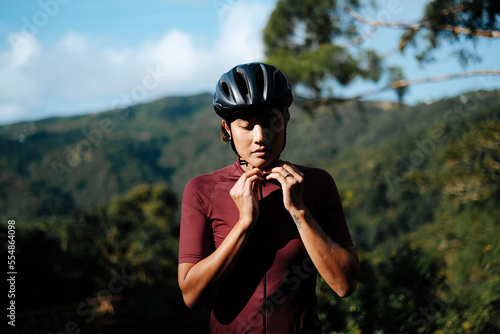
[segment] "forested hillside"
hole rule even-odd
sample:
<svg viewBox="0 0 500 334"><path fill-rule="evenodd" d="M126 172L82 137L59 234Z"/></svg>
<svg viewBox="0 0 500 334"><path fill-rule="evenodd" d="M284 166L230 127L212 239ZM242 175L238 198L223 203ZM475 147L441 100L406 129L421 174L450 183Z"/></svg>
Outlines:
<svg viewBox="0 0 500 334"><path fill-rule="evenodd" d="M18 305L19 319L38 323L49 332L57 329L54 315L59 317L60 326L73 321L82 329L106 332L119 328L125 332L160 324L189 333L204 332L204 323L192 319L205 319L205 312L191 312L183 306L176 280L176 262L179 203L185 183L192 177L234 162L234 152L219 140L220 121L211 108L211 95L204 94L191 97L173 97L124 109L70 118L57 118L0 127L0 212L4 230L8 219L16 220L17 263L20 268ZM476 91L432 103L410 106L370 102L342 105L334 112L324 111L313 116L295 108L288 129L287 145L282 157L296 163L325 168L334 176L340 191L348 223L362 259L362 270L357 291L348 299L339 299L319 280L319 311L326 333L498 333L500 329L500 228L498 218L500 214L500 91Z"/></svg>
<svg viewBox="0 0 500 334"><path fill-rule="evenodd" d="M218 121L209 111L212 98L208 94L191 97L167 98L143 105L138 105L125 109L69 118L57 118L0 127L0 153L2 214L23 219L70 214L73 209L88 209L106 202L115 194L123 194L138 184L164 182L171 184L179 194L186 178L201 170L206 171L221 166L221 161L227 161L231 156L214 161L218 151L224 152L218 141Z"/></svg>

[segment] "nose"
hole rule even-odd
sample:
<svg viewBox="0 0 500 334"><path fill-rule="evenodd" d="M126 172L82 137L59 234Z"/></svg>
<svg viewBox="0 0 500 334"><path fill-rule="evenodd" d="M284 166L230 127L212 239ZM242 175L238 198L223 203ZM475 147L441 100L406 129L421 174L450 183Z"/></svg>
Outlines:
<svg viewBox="0 0 500 334"><path fill-rule="evenodd" d="M256 124L254 127L254 142L259 143L264 143L268 137L266 133L266 129L260 124Z"/></svg>

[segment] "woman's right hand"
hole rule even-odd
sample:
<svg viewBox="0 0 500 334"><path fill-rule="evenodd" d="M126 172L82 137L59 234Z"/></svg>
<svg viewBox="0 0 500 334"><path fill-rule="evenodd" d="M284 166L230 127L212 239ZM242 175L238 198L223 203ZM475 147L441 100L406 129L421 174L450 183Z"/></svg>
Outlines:
<svg viewBox="0 0 500 334"><path fill-rule="evenodd" d="M259 199L258 194L260 181L264 180L262 171L255 168L249 171L248 171L242 175L230 191L230 195L238 208L240 215L240 221L243 221L249 224L252 224L256 222L259 215Z"/></svg>

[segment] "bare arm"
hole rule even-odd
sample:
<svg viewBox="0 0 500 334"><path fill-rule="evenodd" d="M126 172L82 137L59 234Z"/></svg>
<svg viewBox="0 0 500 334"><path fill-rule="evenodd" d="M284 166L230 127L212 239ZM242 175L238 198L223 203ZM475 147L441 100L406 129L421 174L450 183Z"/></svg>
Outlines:
<svg viewBox="0 0 500 334"><path fill-rule="evenodd" d="M212 254L196 264L190 263L179 263L178 274L179 285L183 294L184 301L188 307L195 308L207 300L219 287L227 278L236 264L242 252L251 232L251 227L245 222L240 220L219 247Z"/></svg>
<svg viewBox="0 0 500 334"><path fill-rule="evenodd" d="M347 297L355 291L359 269L359 261L357 253L354 247L344 248L329 238L306 208L305 210L301 210L293 211L292 216L296 224L303 242L308 253L320 274L330 287L341 297Z"/></svg>
<svg viewBox="0 0 500 334"><path fill-rule="evenodd" d="M320 274L330 287L341 297L347 297L355 290L359 271L359 261L357 253L354 247L345 248L336 243L331 240L308 210L303 201L303 197L302 192L304 179L303 175L296 167L289 163L284 163L283 165L273 168L271 173L266 177L276 179L281 183L283 191L283 196L285 208L289 211L297 227L302 240L309 255Z"/></svg>
<svg viewBox="0 0 500 334"><path fill-rule="evenodd" d="M255 169L242 175L230 192L230 194L238 208L241 217L222 243L214 252L204 259L197 263L185 263L179 264L178 271L178 280L186 305L191 308L195 308L206 301L224 282L230 274L236 265L250 236L259 214L258 207L258 185L262 179L262 173Z"/></svg>

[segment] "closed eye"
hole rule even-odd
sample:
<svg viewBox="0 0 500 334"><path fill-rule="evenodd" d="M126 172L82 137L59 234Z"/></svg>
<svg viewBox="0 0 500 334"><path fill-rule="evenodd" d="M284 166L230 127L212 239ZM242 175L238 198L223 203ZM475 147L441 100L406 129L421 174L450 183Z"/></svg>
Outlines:
<svg viewBox="0 0 500 334"><path fill-rule="evenodd" d="M253 129L254 125L253 123L245 121L240 121L236 124L239 128L250 131Z"/></svg>

